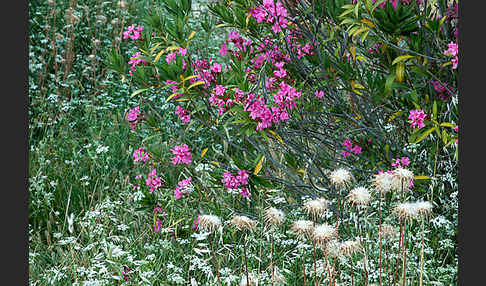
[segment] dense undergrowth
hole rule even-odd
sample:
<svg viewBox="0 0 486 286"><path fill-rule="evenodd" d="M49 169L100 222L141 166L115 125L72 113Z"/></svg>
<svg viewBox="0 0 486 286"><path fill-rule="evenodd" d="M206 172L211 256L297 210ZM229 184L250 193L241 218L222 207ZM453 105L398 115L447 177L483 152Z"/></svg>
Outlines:
<svg viewBox="0 0 486 286"><path fill-rule="evenodd" d="M457 285L457 56L457 1L380 1L269 1L141 1L29 1L29 196L29 273L31 285L248 285L298 285L403 285Z"/></svg>

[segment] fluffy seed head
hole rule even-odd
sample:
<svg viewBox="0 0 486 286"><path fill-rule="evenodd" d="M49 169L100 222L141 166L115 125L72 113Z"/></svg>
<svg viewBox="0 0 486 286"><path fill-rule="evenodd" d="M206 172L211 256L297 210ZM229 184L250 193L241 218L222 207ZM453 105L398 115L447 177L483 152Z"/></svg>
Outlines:
<svg viewBox="0 0 486 286"><path fill-rule="evenodd" d="M281 285L282 284L286 284L287 281L286 280L285 276L283 276L279 270L277 269L279 268L275 268L274 275L275 273L275 281Z"/></svg>
<svg viewBox="0 0 486 286"><path fill-rule="evenodd" d="M414 176L413 172L407 169L403 168L398 168L393 171L393 177L397 179L400 183L401 184L403 182L404 187L408 187L409 182L413 179L414 179Z"/></svg>
<svg viewBox="0 0 486 286"><path fill-rule="evenodd" d="M330 225L326 223L322 223L324 224L316 225L314 228L314 230L312 234L312 239L317 242L321 244L323 244L332 239L337 237L337 232L335 228Z"/></svg>
<svg viewBox="0 0 486 286"><path fill-rule="evenodd" d="M296 234L299 238L304 239L307 237L311 236L314 229L314 224L312 221L304 220L297 220L296 222L295 220L291 227L291 231Z"/></svg>
<svg viewBox="0 0 486 286"><path fill-rule="evenodd" d="M253 229L256 225L256 221L253 220L245 216L234 216L230 223L234 226L239 230L249 230Z"/></svg>
<svg viewBox="0 0 486 286"><path fill-rule="evenodd" d="M398 217L403 220L411 220L415 218L417 218L418 214L417 205L413 203L407 202L403 203L401 203L396 206L395 206L393 210Z"/></svg>
<svg viewBox="0 0 486 286"><path fill-rule="evenodd" d="M246 274L242 275L242 278L240 282L240 286L257 286L258 284L258 278L253 273L249 273L248 278L249 285L248 283L247 285L247 278Z"/></svg>
<svg viewBox="0 0 486 286"><path fill-rule="evenodd" d="M332 258L336 258L340 256L340 243L336 240L331 240L326 244L326 248L327 256L331 257Z"/></svg>
<svg viewBox="0 0 486 286"><path fill-rule="evenodd" d="M392 190L393 182L393 175L389 173L385 172L382 172L384 173L374 175L373 180L372 178L372 183L376 190L382 193L383 194L388 192Z"/></svg>
<svg viewBox="0 0 486 286"><path fill-rule="evenodd" d="M348 195L348 199L351 203L356 205L359 206L363 206L369 204L371 197L371 196L367 188L363 187L357 187L353 189L352 189Z"/></svg>
<svg viewBox="0 0 486 286"><path fill-rule="evenodd" d="M419 201L415 203L417 209L418 215L424 217L428 217L432 212L433 207L432 203L424 201Z"/></svg>
<svg viewBox="0 0 486 286"><path fill-rule="evenodd" d="M360 244L358 240L353 240L355 241L345 241L340 244L339 251L342 255L350 257L357 252L360 248Z"/></svg>
<svg viewBox="0 0 486 286"><path fill-rule="evenodd" d="M398 233L396 229L396 228L391 225L387 224L383 224L382 223L381 228L377 234L383 238L381 239L388 240L392 239L396 237Z"/></svg>
<svg viewBox="0 0 486 286"><path fill-rule="evenodd" d="M329 201L323 198L319 198L317 199L311 200L306 202L303 206L303 210L309 214L311 214L315 217L321 216L324 213L328 206Z"/></svg>
<svg viewBox="0 0 486 286"><path fill-rule="evenodd" d="M198 228L204 231L207 231L212 232L221 227L222 224L220 218L214 215L199 215L199 219Z"/></svg>
<svg viewBox="0 0 486 286"><path fill-rule="evenodd" d="M126 9L126 2L123 0L119 1L118 0L117 7L123 10Z"/></svg>
<svg viewBox="0 0 486 286"><path fill-rule="evenodd" d="M348 170L341 168L338 169L333 171L329 176L332 184L339 186L343 186L349 184L351 179L351 174Z"/></svg>
<svg viewBox="0 0 486 286"><path fill-rule="evenodd" d="M275 208L271 207L266 210L263 219L264 219L264 223L268 226L279 226L284 222L285 218L285 214L281 211Z"/></svg>

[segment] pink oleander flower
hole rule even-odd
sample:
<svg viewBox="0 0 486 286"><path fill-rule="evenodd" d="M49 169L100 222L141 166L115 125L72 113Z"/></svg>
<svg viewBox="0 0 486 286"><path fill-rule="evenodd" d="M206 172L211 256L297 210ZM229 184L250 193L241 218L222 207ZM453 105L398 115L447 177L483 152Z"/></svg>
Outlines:
<svg viewBox="0 0 486 286"><path fill-rule="evenodd" d="M216 95L219 96L223 96L226 89L221 85L216 85L216 87L214 89Z"/></svg>
<svg viewBox="0 0 486 286"><path fill-rule="evenodd" d="M250 198L251 196L251 194L249 190L245 187L241 188L241 189L240 193L243 198Z"/></svg>
<svg viewBox="0 0 486 286"><path fill-rule="evenodd" d="M248 184L248 180L249 178L247 170L239 170L236 176L234 176L229 172L225 172L223 173L223 177L221 181L227 189L236 189L240 187Z"/></svg>
<svg viewBox="0 0 486 286"><path fill-rule="evenodd" d="M229 51L227 48L226 43L223 43L219 51L219 54L222 56L220 57L224 57Z"/></svg>
<svg viewBox="0 0 486 286"><path fill-rule="evenodd" d="M175 164L183 163L187 165L191 163L192 154L190 153L189 148L186 144L185 144L181 146L177 145L172 149L169 150L176 156L172 158L172 164L177 165Z"/></svg>
<svg viewBox="0 0 486 286"><path fill-rule="evenodd" d="M179 48L178 50L178 54L183 57L183 56L187 55L187 49Z"/></svg>
<svg viewBox="0 0 486 286"><path fill-rule="evenodd" d="M402 157L400 158L396 158L391 164L393 168L402 168L408 166L409 166L410 162L410 158L408 157Z"/></svg>
<svg viewBox="0 0 486 286"><path fill-rule="evenodd" d="M192 177L190 177L186 179L179 182L178 181L178 185L174 191L174 195L176 199L178 199L182 197L183 195L187 195L190 191L191 190L187 187L189 186L192 179Z"/></svg>
<svg viewBox="0 0 486 286"><path fill-rule="evenodd" d="M149 157L148 153L145 152L142 147L141 147L137 149L133 152L134 162L134 163L141 162L139 161L146 162L149 158Z"/></svg>
<svg viewBox="0 0 486 286"><path fill-rule="evenodd" d="M129 64L131 65L129 73L131 75L133 75L132 71L136 71L136 69L135 67L141 64L146 65L147 63L147 61L141 58L137 58L140 56L141 56L141 52L135 52L137 53L133 54L128 63Z"/></svg>
<svg viewBox="0 0 486 286"><path fill-rule="evenodd" d="M134 130L136 125L140 120L140 111L139 106L136 106L136 107L130 110L128 114L127 118L131 126L131 129Z"/></svg>
<svg viewBox="0 0 486 286"><path fill-rule="evenodd" d="M279 78L284 78L287 74L285 69L281 68L282 69L276 70L274 71L274 75Z"/></svg>
<svg viewBox="0 0 486 286"><path fill-rule="evenodd" d="M452 129L456 132L458 132L458 125L457 125Z"/></svg>
<svg viewBox="0 0 486 286"><path fill-rule="evenodd" d="M176 62L176 53L172 52L168 54L167 53L166 60L169 65L171 65L171 64Z"/></svg>
<svg viewBox="0 0 486 286"><path fill-rule="evenodd" d="M150 194L152 194L154 190L155 190L159 189L162 185L162 181L156 174L156 169L154 168L149 174L147 179L146 180L146 185L149 186L150 190Z"/></svg>
<svg viewBox="0 0 486 286"><path fill-rule="evenodd" d="M190 116L185 109L180 106L177 106L175 112L175 113L180 119L183 123L187 123L189 122L191 118Z"/></svg>
<svg viewBox="0 0 486 286"><path fill-rule="evenodd" d="M211 69L210 67L211 72L218 73L220 73L222 69L221 70L221 65L218 63L214 63L211 67Z"/></svg>
<svg viewBox="0 0 486 286"><path fill-rule="evenodd" d="M123 39L125 39L129 38L135 41L137 40L141 40L141 32L143 31L143 27L141 26L135 27L135 24L130 25L127 29L123 34Z"/></svg>
<svg viewBox="0 0 486 286"><path fill-rule="evenodd" d="M320 98L324 97L324 91L315 91L315 96L319 98Z"/></svg>
<svg viewBox="0 0 486 286"><path fill-rule="evenodd" d="M354 143L348 138L346 140L342 142L343 147L344 145L345 150L342 150L341 153L345 158L352 155L353 154L357 155L362 153L362 147L356 144L352 144Z"/></svg>
<svg viewBox="0 0 486 286"><path fill-rule="evenodd" d="M410 110L410 113L408 118L412 120L410 124L410 126L414 129L418 128L419 129L426 126L425 125L424 122L426 114L422 111L424 110Z"/></svg>
<svg viewBox="0 0 486 286"><path fill-rule="evenodd" d="M453 64L452 69L457 69L458 63L458 56L455 57L451 59L451 63Z"/></svg>
<svg viewBox="0 0 486 286"><path fill-rule="evenodd" d="M448 49L444 51L445 56L446 55L449 55L453 57L457 56L458 54L458 44L451 42L448 45Z"/></svg>

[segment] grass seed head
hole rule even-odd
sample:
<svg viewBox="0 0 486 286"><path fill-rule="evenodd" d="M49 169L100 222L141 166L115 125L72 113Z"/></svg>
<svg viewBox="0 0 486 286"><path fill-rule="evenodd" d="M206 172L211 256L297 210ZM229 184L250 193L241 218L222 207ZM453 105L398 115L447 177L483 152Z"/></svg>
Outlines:
<svg viewBox="0 0 486 286"><path fill-rule="evenodd" d="M278 226L282 225L285 219L285 215L282 211L272 207L270 208L269 208L265 211L263 219L264 219L264 223L268 226Z"/></svg>
<svg viewBox="0 0 486 286"><path fill-rule="evenodd" d="M253 220L245 216L234 216L230 223L234 226L239 230L252 230L256 225L256 221Z"/></svg>
<svg viewBox="0 0 486 286"><path fill-rule="evenodd" d="M358 240L353 240L355 241L350 240L349 241L345 241L341 243L339 247L339 251L342 255L350 257L356 253L360 250L360 244Z"/></svg>
<svg viewBox="0 0 486 286"><path fill-rule="evenodd" d="M329 201L323 198L319 198L317 199L311 200L306 202L303 206L303 210L309 214L311 214L315 217L321 216L325 211L328 207Z"/></svg>
<svg viewBox="0 0 486 286"><path fill-rule="evenodd" d="M351 180L351 174L348 170L341 168L340 168L331 172L329 176L332 184L339 186L344 186L349 184Z"/></svg>
<svg viewBox="0 0 486 286"><path fill-rule="evenodd" d="M363 187L357 187L353 189L352 189L348 195L348 199L351 203L355 205L360 206L368 205L371 199L371 195L367 188Z"/></svg>
<svg viewBox="0 0 486 286"><path fill-rule="evenodd" d="M312 221L304 220L297 220L296 222L295 220L291 227L291 231L296 234L299 238L304 240L306 238L310 237L312 234L314 230L314 224Z"/></svg>
<svg viewBox="0 0 486 286"><path fill-rule="evenodd" d="M217 216L213 215L200 215L199 218L198 226L201 230L206 231L213 232L222 226L221 220Z"/></svg>
<svg viewBox="0 0 486 286"><path fill-rule="evenodd" d="M323 245L332 239L337 237L337 233L336 229L332 226L326 223L324 223L315 226L312 234L312 238L314 241Z"/></svg>

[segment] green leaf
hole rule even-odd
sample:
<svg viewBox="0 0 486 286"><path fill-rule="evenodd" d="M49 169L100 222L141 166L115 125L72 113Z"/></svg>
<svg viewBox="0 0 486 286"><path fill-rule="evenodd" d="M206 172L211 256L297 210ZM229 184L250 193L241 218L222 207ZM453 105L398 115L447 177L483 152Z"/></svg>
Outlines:
<svg viewBox="0 0 486 286"><path fill-rule="evenodd" d="M435 126L431 128L426 131L420 135L414 143L417 143L423 140L430 134L435 130L438 128Z"/></svg>
<svg viewBox="0 0 486 286"><path fill-rule="evenodd" d="M149 89L147 88L143 89L141 89L137 90L131 94L130 98L132 98L138 94L140 94L140 93L145 91Z"/></svg>
<svg viewBox="0 0 486 286"><path fill-rule="evenodd" d="M398 57L393 60L392 65L396 65L395 64L406 60L410 58L414 58L416 56L408 55L403 55Z"/></svg>

